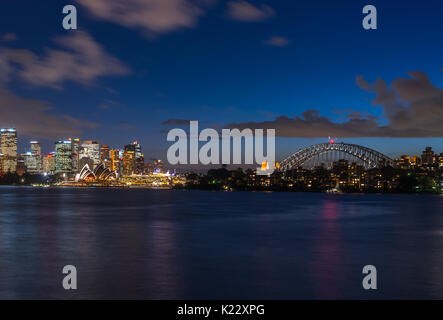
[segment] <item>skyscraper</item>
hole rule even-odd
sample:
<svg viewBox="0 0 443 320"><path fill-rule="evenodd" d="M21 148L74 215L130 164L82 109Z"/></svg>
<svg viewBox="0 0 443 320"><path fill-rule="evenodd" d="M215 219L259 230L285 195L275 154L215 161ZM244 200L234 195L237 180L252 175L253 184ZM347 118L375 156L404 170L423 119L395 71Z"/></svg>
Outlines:
<svg viewBox="0 0 443 320"><path fill-rule="evenodd" d="M32 174L41 174L42 172L42 163L41 146L39 142L37 141L31 141L30 143L30 147L31 151L26 153L24 157L25 164L28 172Z"/></svg>
<svg viewBox="0 0 443 320"><path fill-rule="evenodd" d="M93 166L91 169L92 171L100 162L100 146L98 141L92 140L85 140L81 142L79 155L79 159L82 164L82 158L88 158L93 161L92 162Z"/></svg>
<svg viewBox="0 0 443 320"><path fill-rule="evenodd" d="M80 148L79 143L79 139L77 138L73 138L75 139L70 138L69 140L73 143L71 143L72 147L72 169L75 174L81 170L79 163L80 159L79 158L79 150Z"/></svg>
<svg viewBox="0 0 443 320"><path fill-rule="evenodd" d="M125 146L123 158L123 175L139 174L143 173L144 169L144 156L141 151L141 145L135 140L133 143Z"/></svg>
<svg viewBox="0 0 443 320"><path fill-rule="evenodd" d="M434 164L435 160L435 155L433 149L432 151L432 147L426 147L425 152L424 150L421 157L422 161L422 165L426 166L430 166Z"/></svg>
<svg viewBox="0 0 443 320"><path fill-rule="evenodd" d="M55 174L63 173L70 174L72 173L72 141L68 140L64 140L55 142Z"/></svg>
<svg viewBox="0 0 443 320"><path fill-rule="evenodd" d="M127 176L131 175L135 173L135 153L131 145L126 145L125 148L123 155L123 176Z"/></svg>
<svg viewBox="0 0 443 320"><path fill-rule="evenodd" d="M0 153L3 154L3 172L16 172L17 162L17 132L15 128L2 128L0 131Z"/></svg>
<svg viewBox="0 0 443 320"><path fill-rule="evenodd" d="M120 150L115 149L111 149L110 152L110 157L111 165L110 167L111 171L115 171L120 172L120 166L121 168L120 162L120 158L119 153L120 155Z"/></svg>

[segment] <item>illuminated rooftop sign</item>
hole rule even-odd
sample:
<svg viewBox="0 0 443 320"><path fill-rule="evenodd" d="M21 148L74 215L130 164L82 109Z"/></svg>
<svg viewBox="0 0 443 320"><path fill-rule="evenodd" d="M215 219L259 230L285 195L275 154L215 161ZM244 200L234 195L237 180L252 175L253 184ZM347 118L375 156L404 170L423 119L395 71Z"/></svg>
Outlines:
<svg viewBox="0 0 443 320"><path fill-rule="evenodd" d="M3 128L2 127L1 132L16 132L16 129L14 128Z"/></svg>

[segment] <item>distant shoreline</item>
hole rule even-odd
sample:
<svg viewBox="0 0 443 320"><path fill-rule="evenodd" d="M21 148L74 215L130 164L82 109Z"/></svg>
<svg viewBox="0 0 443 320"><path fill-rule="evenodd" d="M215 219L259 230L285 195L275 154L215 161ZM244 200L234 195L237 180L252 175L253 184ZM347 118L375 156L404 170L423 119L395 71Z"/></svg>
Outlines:
<svg viewBox="0 0 443 320"><path fill-rule="evenodd" d="M142 186L102 185L81 186L65 185L46 185L48 186L23 185L13 184L9 185L3 184L0 187L22 187L42 189L62 188L85 189L91 188L92 189L133 189L164 190L202 191L225 192L268 192L285 193L283 192L292 193L308 193L339 194L358 194L362 195L367 194L405 194L412 195L410 194L424 195L443 195L442 193L436 192L428 192L424 191L418 192L403 192L393 191L389 192L379 191L352 191L330 192L326 190L292 190L289 188L261 188L239 189L221 189L213 188L179 187L175 186L167 187Z"/></svg>

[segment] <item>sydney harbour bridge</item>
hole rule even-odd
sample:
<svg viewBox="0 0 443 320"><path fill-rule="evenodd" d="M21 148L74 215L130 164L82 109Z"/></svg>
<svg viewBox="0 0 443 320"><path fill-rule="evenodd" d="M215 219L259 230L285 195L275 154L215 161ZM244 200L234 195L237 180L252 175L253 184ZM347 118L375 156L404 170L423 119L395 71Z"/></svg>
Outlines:
<svg viewBox="0 0 443 320"><path fill-rule="evenodd" d="M359 145L337 142L331 140L330 142L313 145L303 149L301 149L280 162L280 170L285 171L302 167L310 169L323 164L327 167L331 167L333 162L343 159L348 160L350 164L354 162L361 165L367 169L376 167L380 165L385 166L393 164L393 160L381 153L369 148Z"/></svg>

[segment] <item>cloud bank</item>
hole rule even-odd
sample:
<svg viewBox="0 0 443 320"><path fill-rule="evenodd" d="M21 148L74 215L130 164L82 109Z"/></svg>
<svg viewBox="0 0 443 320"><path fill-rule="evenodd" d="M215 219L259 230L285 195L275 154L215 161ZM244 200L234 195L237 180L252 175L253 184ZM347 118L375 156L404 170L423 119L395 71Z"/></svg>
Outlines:
<svg viewBox="0 0 443 320"><path fill-rule="evenodd" d="M319 114L317 110L307 110L300 116L293 117L281 116L272 121L237 123L231 123L227 127L240 129L247 128L276 128L276 135L282 137L324 137L328 136L349 137L443 137L443 90L432 84L428 76L422 71L408 72L409 78L397 78L388 86L386 82L380 78L374 83L368 83L361 75L356 78L357 85L362 89L376 96L372 101L373 106L382 106L384 116L387 121L386 125L380 124L377 118L369 114L356 112L353 111L347 114L345 122L336 122Z"/></svg>
<svg viewBox="0 0 443 320"><path fill-rule="evenodd" d="M86 128L91 129L96 128L98 124L80 119L64 114L57 115L50 113L54 110L47 102L35 99L29 99L20 97L8 90L0 88L0 127L15 127L19 130L19 134L24 136L45 139L50 139L65 138L70 136L74 136L80 133L82 128Z"/></svg>

